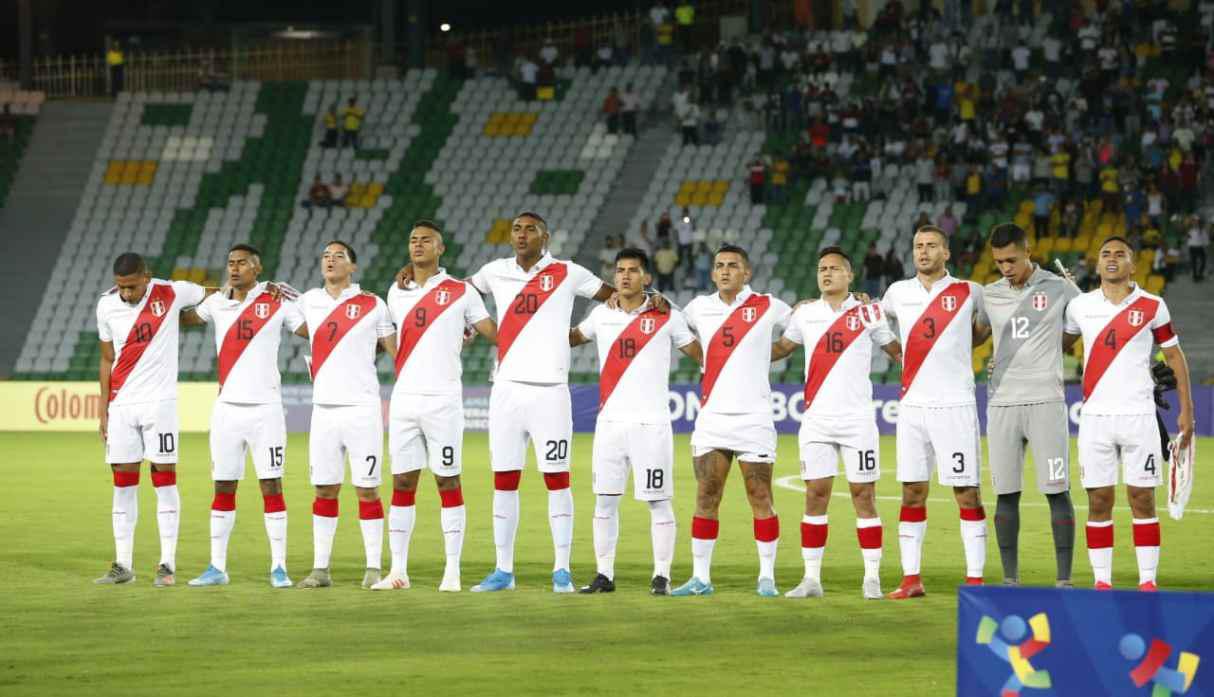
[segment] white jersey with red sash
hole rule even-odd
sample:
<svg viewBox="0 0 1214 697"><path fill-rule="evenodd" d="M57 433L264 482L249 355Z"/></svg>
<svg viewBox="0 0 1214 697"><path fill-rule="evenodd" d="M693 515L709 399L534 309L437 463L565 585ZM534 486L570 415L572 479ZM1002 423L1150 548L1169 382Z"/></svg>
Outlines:
<svg viewBox="0 0 1214 697"><path fill-rule="evenodd" d="M826 300L820 300L802 305L794 311L783 337L805 346L805 376L804 413L815 417L871 419L873 415L870 375L873 345L883 346L896 340L879 305L864 305L850 294L836 311Z"/></svg>
<svg viewBox="0 0 1214 697"><path fill-rule="evenodd" d="M583 336L596 342L601 372L600 379L599 419L604 421L648 424L669 424L669 377L672 349L682 348L695 340L681 312L672 308L668 313L658 313L647 302L632 312L609 308L605 305L596 306L577 327Z"/></svg>
<svg viewBox="0 0 1214 697"><path fill-rule="evenodd" d="M493 379L544 384L562 384L568 381L570 354L568 339L574 302L577 296L592 298L604 284L599 278L583 267L568 261L558 261L546 253L531 269L524 271L513 257L487 263L469 281L479 292L491 294L495 303L498 325L498 350Z"/></svg>
<svg viewBox="0 0 1214 697"><path fill-rule="evenodd" d="M392 320L396 327L398 346L394 369L396 377L393 393L424 394L460 394L462 390L462 372L461 353L465 327L488 318L488 313L479 294L465 282L451 277L443 268L421 286L413 285L403 291L394 283L387 293L387 304Z"/></svg>
<svg viewBox="0 0 1214 697"><path fill-rule="evenodd" d="M917 277L892 283L882 301L882 307L888 316L897 321L903 352L901 403L909 406L938 407L975 405L972 353L973 323L986 324L981 285L946 275L927 289Z"/></svg>
<svg viewBox="0 0 1214 697"><path fill-rule="evenodd" d="M1136 286L1120 304L1111 303L1099 288L1073 299L1067 306L1065 333L1082 335L1085 355L1083 387L1084 395L1083 413L1094 415L1141 415L1155 413L1150 365L1153 346L1169 347L1178 345L1179 341L1172 328L1170 314L1163 299Z"/></svg>
<svg viewBox="0 0 1214 697"><path fill-rule="evenodd" d="M320 405L364 405L380 403L379 385L375 362L378 339L392 335L395 331L385 303L375 295L363 293L357 284L352 284L334 298L323 288L308 290L299 300L306 319L311 345L310 369L313 382L313 403Z"/></svg>
<svg viewBox="0 0 1214 697"><path fill-rule="evenodd" d="M296 302L276 300L267 292L265 283L260 283L249 291L244 300L235 300L222 293L214 293L195 309L197 314L204 322L213 323L218 360L217 370L220 387L219 401L238 404L272 404L281 402L281 380L278 368L278 360L283 328L292 333L306 321Z"/></svg>
<svg viewBox="0 0 1214 697"><path fill-rule="evenodd" d="M205 289L199 285L183 281L167 281L152 279L140 301L132 305L123 301L115 287L100 297L96 312L98 334L101 341L113 342L115 355L111 378L109 402L115 405L143 403L177 399L177 390L180 312L201 302L205 296Z"/></svg>
<svg viewBox="0 0 1214 697"><path fill-rule="evenodd" d="M717 293L694 298L684 310L688 325L698 336L705 349L705 360L702 370L701 413L734 414L771 414L770 387L771 345L776 334L787 322L792 310L786 303L771 295L756 293L746 285L731 304L726 304Z"/></svg>

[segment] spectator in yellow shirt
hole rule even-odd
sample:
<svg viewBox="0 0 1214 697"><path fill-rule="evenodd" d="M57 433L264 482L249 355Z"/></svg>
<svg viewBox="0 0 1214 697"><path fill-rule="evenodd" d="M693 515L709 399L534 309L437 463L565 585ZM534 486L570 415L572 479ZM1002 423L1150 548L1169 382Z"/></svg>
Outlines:
<svg viewBox="0 0 1214 697"><path fill-rule="evenodd" d="M1060 196L1064 197L1069 195L1070 183L1070 168L1071 156L1064 148L1060 147L1051 156L1051 166L1053 183L1055 192Z"/></svg>
<svg viewBox="0 0 1214 697"><path fill-rule="evenodd" d="M1111 162L1099 171L1099 179L1101 187L1103 206L1103 210L1107 212L1119 212L1121 207L1121 193L1118 169Z"/></svg>
<svg viewBox="0 0 1214 697"><path fill-rule="evenodd" d="M347 106L341 111L342 125L342 138L341 147L353 147L356 151L359 147L359 134L366 111L356 104L356 98L352 97L348 101Z"/></svg>
<svg viewBox="0 0 1214 697"><path fill-rule="evenodd" d="M119 43L114 41L107 52L106 57L110 80L111 96L116 97L118 93L122 91L124 87L125 77L125 55Z"/></svg>
<svg viewBox="0 0 1214 697"><path fill-rule="evenodd" d="M337 103L333 103L323 115L323 121L325 132L324 137L321 143L321 148L332 148L337 146L338 142L338 122Z"/></svg>

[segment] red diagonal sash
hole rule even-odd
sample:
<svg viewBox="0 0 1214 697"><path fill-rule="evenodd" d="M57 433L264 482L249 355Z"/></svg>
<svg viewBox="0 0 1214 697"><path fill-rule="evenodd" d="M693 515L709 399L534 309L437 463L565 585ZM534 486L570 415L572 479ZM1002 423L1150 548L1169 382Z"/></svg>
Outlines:
<svg viewBox="0 0 1214 697"><path fill-rule="evenodd" d="M498 329L498 364L503 361L514 341L543 304L549 299L566 279L568 272L567 265L558 261L548 265L527 283L505 310L503 318Z"/></svg>
<svg viewBox="0 0 1214 697"><path fill-rule="evenodd" d="M254 338L277 312L281 306L281 302L276 300L268 293L263 292L248 305L244 309L229 328L224 337L218 356L218 379L221 390L234 365Z"/></svg>
<svg viewBox="0 0 1214 697"><path fill-rule="evenodd" d="M1083 379L1083 392L1085 401L1089 398L1097 384L1121 350L1143 329L1148 326L1155 316L1160 301L1147 297L1140 298L1114 316L1098 335L1093 345L1085 348L1088 352Z"/></svg>
<svg viewBox="0 0 1214 697"><path fill-rule="evenodd" d="M148 347L172 309L175 298L175 292L170 284L154 284L145 303L131 329L111 372L109 401L113 401L145 351Z"/></svg>
<svg viewBox="0 0 1214 697"><path fill-rule="evenodd" d="M910 330L904 353L901 394L904 396L912 385L917 374L936 341L944 332L970 295L971 290L968 282L960 281L951 284L930 300L929 304Z"/></svg>
<svg viewBox="0 0 1214 697"><path fill-rule="evenodd" d="M636 357L669 319L669 313L661 313L651 309L641 313L627 325L610 347L609 354L602 368L600 380L600 393L599 410L603 408L625 372Z"/></svg>
<svg viewBox="0 0 1214 697"><path fill-rule="evenodd" d="M314 382L321 367L338 343L355 325L374 310L376 306L376 296L358 294L337 306L315 330L312 341L311 375Z"/></svg>
<svg viewBox="0 0 1214 697"><path fill-rule="evenodd" d="M399 329L399 344L395 359L395 376L399 376L408 358L426 331L436 322L437 318L459 299L466 291L465 282L449 279L440 283L418 301L402 320Z"/></svg>
<svg viewBox="0 0 1214 697"><path fill-rule="evenodd" d="M846 311L822 334L811 355L804 393L804 408L809 409L819 390L838 361L855 340L863 334L865 329L859 315L860 305Z"/></svg>
<svg viewBox="0 0 1214 697"><path fill-rule="evenodd" d="M770 297L753 293L743 304L734 310L712 337L705 358L705 371L702 379L701 404L706 404L717 379L734 350L750 330L766 312L770 306Z"/></svg>

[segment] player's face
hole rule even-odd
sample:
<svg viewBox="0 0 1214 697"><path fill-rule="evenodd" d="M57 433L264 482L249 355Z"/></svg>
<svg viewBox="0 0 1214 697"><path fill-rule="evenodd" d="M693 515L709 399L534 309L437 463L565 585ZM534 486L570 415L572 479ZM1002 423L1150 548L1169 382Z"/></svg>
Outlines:
<svg viewBox="0 0 1214 697"><path fill-rule="evenodd" d="M260 262L257 256L245 250L234 250L229 253L227 264L228 279L229 285L236 288L245 289L249 288L256 284L257 278L262 269Z"/></svg>
<svg viewBox="0 0 1214 697"><path fill-rule="evenodd" d="M992 254L995 265L1003 278L1011 280L1024 278L1031 267L1031 257L1027 245L1023 248L1014 243L1001 247L992 247Z"/></svg>
<svg viewBox="0 0 1214 697"><path fill-rule="evenodd" d="M429 264L437 261L445 250L445 246L439 233L430 228L419 227L413 229L410 236L410 258L413 263L420 264Z"/></svg>
<svg viewBox="0 0 1214 697"><path fill-rule="evenodd" d="M644 269L639 260L626 258L616 262L614 277L615 287L622 297L631 299L640 295L651 281L651 277Z"/></svg>
<svg viewBox="0 0 1214 697"><path fill-rule="evenodd" d="M838 254L829 254L819 260L818 269L818 284L821 292L825 294L842 293L848 290L854 278L849 262Z"/></svg>
<svg viewBox="0 0 1214 697"><path fill-rule="evenodd" d="M115 282L121 299L128 304L134 304L139 302L143 297L146 291L150 278L149 272L143 272L124 276L115 276Z"/></svg>
<svg viewBox="0 0 1214 697"><path fill-rule="evenodd" d="M528 257L539 257L548 244L549 236L542 226L541 222L529 216L521 216L513 221L511 238L517 255Z"/></svg>
<svg viewBox="0 0 1214 697"><path fill-rule="evenodd" d="M329 244L322 253L321 260L322 275L326 281L340 283L346 281L354 273L356 266L349 256L347 249L339 244Z"/></svg>
<svg viewBox="0 0 1214 697"><path fill-rule="evenodd" d="M1111 241L1102 247L1099 254L1098 273L1102 281L1118 283L1123 282L1132 277L1135 272L1134 256L1130 247L1121 241Z"/></svg>
<svg viewBox="0 0 1214 697"><path fill-rule="evenodd" d="M919 232L914 237L913 245L914 251L914 261L917 272L927 274L938 273L944 269L945 263L949 258L950 254L942 234L931 232Z"/></svg>
<svg viewBox="0 0 1214 697"><path fill-rule="evenodd" d="M739 292L751 277L751 271L747 262L743 257L735 252L721 252L716 255L712 275L713 280L719 291L734 293Z"/></svg>

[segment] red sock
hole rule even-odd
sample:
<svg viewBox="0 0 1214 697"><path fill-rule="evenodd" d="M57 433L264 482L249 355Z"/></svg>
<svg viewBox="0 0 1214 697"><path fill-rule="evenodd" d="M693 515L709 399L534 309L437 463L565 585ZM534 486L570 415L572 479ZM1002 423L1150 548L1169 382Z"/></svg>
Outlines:
<svg viewBox="0 0 1214 697"><path fill-rule="evenodd" d="M439 492L442 508L451 508L464 505L464 501L462 495L462 488L457 488L450 490L440 490Z"/></svg>
<svg viewBox="0 0 1214 697"><path fill-rule="evenodd" d="M770 517L761 519L757 518L753 519L753 524L754 536L757 541L764 542L772 542L778 540L779 536L779 517L774 515Z"/></svg>
<svg viewBox="0 0 1214 697"><path fill-rule="evenodd" d="M719 521L700 517L693 517L692 524L692 537L696 539L717 539L719 531Z"/></svg>
<svg viewBox="0 0 1214 697"><path fill-rule="evenodd" d="M263 496L264 513L275 513L286 511L284 496L283 494L269 494Z"/></svg>
<svg viewBox="0 0 1214 697"><path fill-rule="evenodd" d="M234 511L236 507L236 493L225 493L215 492L212 504L212 510L221 511Z"/></svg>
<svg viewBox="0 0 1214 697"><path fill-rule="evenodd" d="M521 470L513 470L515 471L494 472L494 489L500 491L517 491L519 487L521 476Z"/></svg>
<svg viewBox="0 0 1214 697"><path fill-rule="evenodd" d="M359 516L360 520L372 520L384 518L384 512L381 499L377 499L373 501L359 501Z"/></svg>
<svg viewBox="0 0 1214 697"><path fill-rule="evenodd" d="M828 533L828 524L813 524L806 522L802 522L800 526L802 543L800 544L804 548L824 548L827 541Z"/></svg>
<svg viewBox="0 0 1214 697"><path fill-rule="evenodd" d="M313 514L317 516L334 518L338 517L339 507L338 500L318 497L314 499L313 508Z"/></svg>
<svg viewBox="0 0 1214 697"><path fill-rule="evenodd" d="M140 479L140 471L128 472L114 470L113 473L113 485L116 487L121 487L138 486Z"/></svg>
<svg viewBox="0 0 1214 697"><path fill-rule="evenodd" d="M415 499L416 491L394 490L391 501L391 505L397 507L409 507L415 505Z"/></svg>

